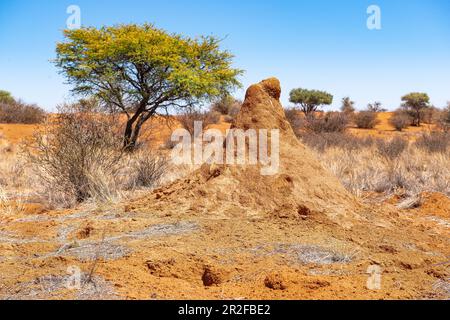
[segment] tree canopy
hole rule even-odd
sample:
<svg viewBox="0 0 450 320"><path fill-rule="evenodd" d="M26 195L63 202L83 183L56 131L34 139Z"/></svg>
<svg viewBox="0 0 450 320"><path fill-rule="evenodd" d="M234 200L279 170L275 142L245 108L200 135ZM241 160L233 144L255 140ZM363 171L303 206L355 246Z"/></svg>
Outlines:
<svg viewBox="0 0 450 320"><path fill-rule="evenodd" d="M135 146L142 126L150 117L165 112L171 107L180 108L190 107L197 103L209 100L227 93L241 85L237 78L243 71L232 67L233 55L219 48L220 40L212 36L202 37L194 39L176 34L171 34L150 24L139 25L131 24L96 29L91 27L64 31L65 41L57 44L57 57L55 63L73 86L73 93L98 97L109 110L126 114L128 120L124 134L124 147L131 149Z"/></svg>
<svg viewBox="0 0 450 320"><path fill-rule="evenodd" d="M290 93L290 102L296 104L300 105L302 112L307 116L313 116L319 107L323 105L328 105L332 104L333 100L333 96L325 91L310 90L299 88L297 89L293 89Z"/></svg>
<svg viewBox="0 0 450 320"><path fill-rule="evenodd" d="M430 102L429 96L425 93L414 92L406 95L402 97L402 108L406 110L413 118L415 126L420 126L421 124L423 113L424 110L431 107Z"/></svg>
<svg viewBox="0 0 450 320"><path fill-rule="evenodd" d="M0 90L0 103L11 104L15 102L15 100L10 93L10 92L2 90Z"/></svg>

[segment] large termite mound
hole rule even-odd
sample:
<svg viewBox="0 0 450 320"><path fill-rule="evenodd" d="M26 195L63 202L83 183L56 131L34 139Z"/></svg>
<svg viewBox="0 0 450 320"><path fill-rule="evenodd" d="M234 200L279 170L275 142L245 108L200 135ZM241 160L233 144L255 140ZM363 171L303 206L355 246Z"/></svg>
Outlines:
<svg viewBox="0 0 450 320"><path fill-rule="evenodd" d="M155 191L152 195L131 205L131 209L144 203L156 211L162 211L169 215L176 214L201 214L223 218L248 216L305 219L316 216L324 216L335 222L344 226L351 225L350 221L355 217L359 205L355 198L347 192L335 177L321 166L313 154L296 137L286 117L279 100L281 92L279 80L270 78L248 88L243 106L231 128L246 130L252 129L256 131L278 129L279 133L279 165L274 175L261 175L262 164L230 165L206 164L187 178Z"/></svg>

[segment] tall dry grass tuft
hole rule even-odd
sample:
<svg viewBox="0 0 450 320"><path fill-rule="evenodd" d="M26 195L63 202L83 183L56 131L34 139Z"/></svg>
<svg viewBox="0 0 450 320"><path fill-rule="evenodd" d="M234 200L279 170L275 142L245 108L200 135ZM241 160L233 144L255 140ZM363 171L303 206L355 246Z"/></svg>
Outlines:
<svg viewBox="0 0 450 320"><path fill-rule="evenodd" d="M152 188L157 186L166 169L166 162L164 158L155 156L151 151L150 147L142 146L134 152L126 152L123 147L122 130L121 122L113 116L97 112L95 108L87 108L83 105L75 104L62 106L57 117L44 124L27 146L27 156L28 162L39 182L39 187L34 189L39 193L40 202L44 203L51 208L71 207L86 201L99 203L116 202L127 196L131 196L138 189Z"/></svg>
<svg viewBox="0 0 450 320"><path fill-rule="evenodd" d="M0 185L0 218L3 214L3 216L9 216L17 214L23 211L24 210L24 206L22 201L18 200L14 200L9 197L5 189Z"/></svg>
<svg viewBox="0 0 450 320"><path fill-rule="evenodd" d="M42 183L42 194L52 206L69 207L92 198L107 201L119 195L115 182L115 178L119 172L123 153L121 147L122 141L117 131L117 121L112 117L95 113L95 110L86 110L77 105L65 105L60 108L57 118L47 123L34 136L28 147L28 160Z"/></svg>
<svg viewBox="0 0 450 320"><path fill-rule="evenodd" d="M340 143L324 145L322 137L315 139L320 141L312 142L304 139L315 151L322 164L337 176L346 188L357 196L361 196L365 192L374 192L390 194L398 192L409 196L413 196L426 191L443 193L450 196L450 152L431 152L419 147L414 143L407 143L401 140L394 140L386 142L375 141L375 143L366 143L369 140L353 137L347 139L348 135L341 135L341 139L333 138ZM309 137L310 140L315 138Z"/></svg>

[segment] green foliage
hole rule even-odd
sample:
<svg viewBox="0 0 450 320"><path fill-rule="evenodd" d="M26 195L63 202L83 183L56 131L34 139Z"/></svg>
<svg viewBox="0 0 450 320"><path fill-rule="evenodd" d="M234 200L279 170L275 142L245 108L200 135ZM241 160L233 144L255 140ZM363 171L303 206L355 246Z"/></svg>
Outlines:
<svg viewBox="0 0 450 320"><path fill-rule="evenodd" d="M319 107L323 105L328 105L332 104L333 99L332 95L328 93L323 91L302 89L301 87L297 89L293 89L290 93L290 102L296 104L300 105L302 112L307 116L313 116Z"/></svg>
<svg viewBox="0 0 450 320"><path fill-rule="evenodd" d="M0 103L8 104L12 104L16 101L15 100L8 91L0 90Z"/></svg>
<svg viewBox="0 0 450 320"><path fill-rule="evenodd" d="M423 116L423 112L428 108L430 108L429 97L426 93L413 92L406 95L402 97L402 108L407 111L409 115L413 117L415 125L420 127Z"/></svg>
<svg viewBox="0 0 450 320"><path fill-rule="evenodd" d="M219 40L211 36L194 39L175 34L170 34L150 24L139 25L132 24L100 28L85 28L64 31L66 42L58 43L56 49L57 55L56 64L74 87L72 92L84 95L93 95L98 98L111 110L126 113L128 121L124 136L124 143L127 148L134 148L142 124L156 114L174 107L179 108L190 107L196 103L212 99L225 94L241 84L236 79L243 71L232 68L232 56L229 52L220 50Z"/></svg>

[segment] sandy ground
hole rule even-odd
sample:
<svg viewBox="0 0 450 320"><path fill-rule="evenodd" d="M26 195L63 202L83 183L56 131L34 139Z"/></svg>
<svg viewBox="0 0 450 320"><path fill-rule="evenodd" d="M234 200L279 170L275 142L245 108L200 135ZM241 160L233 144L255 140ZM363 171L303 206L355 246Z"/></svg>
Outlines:
<svg viewBox="0 0 450 320"><path fill-rule="evenodd" d="M21 216L1 217L0 238L0 297L4 299L94 299L366 299L450 299L448 263L450 259L449 232L450 215L448 199L438 195L427 195L424 213L416 209L396 212L389 204L373 207L349 230L341 228L319 215L298 220L249 217L243 211L240 219L217 218L202 214L177 214L173 209L165 213L152 211L148 197L126 205L95 209L87 207L65 212L40 212L36 207ZM367 289L368 273L374 265L381 269L381 289L373 290ZM65 288L77 267L83 275L80 289L71 290Z"/></svg>

